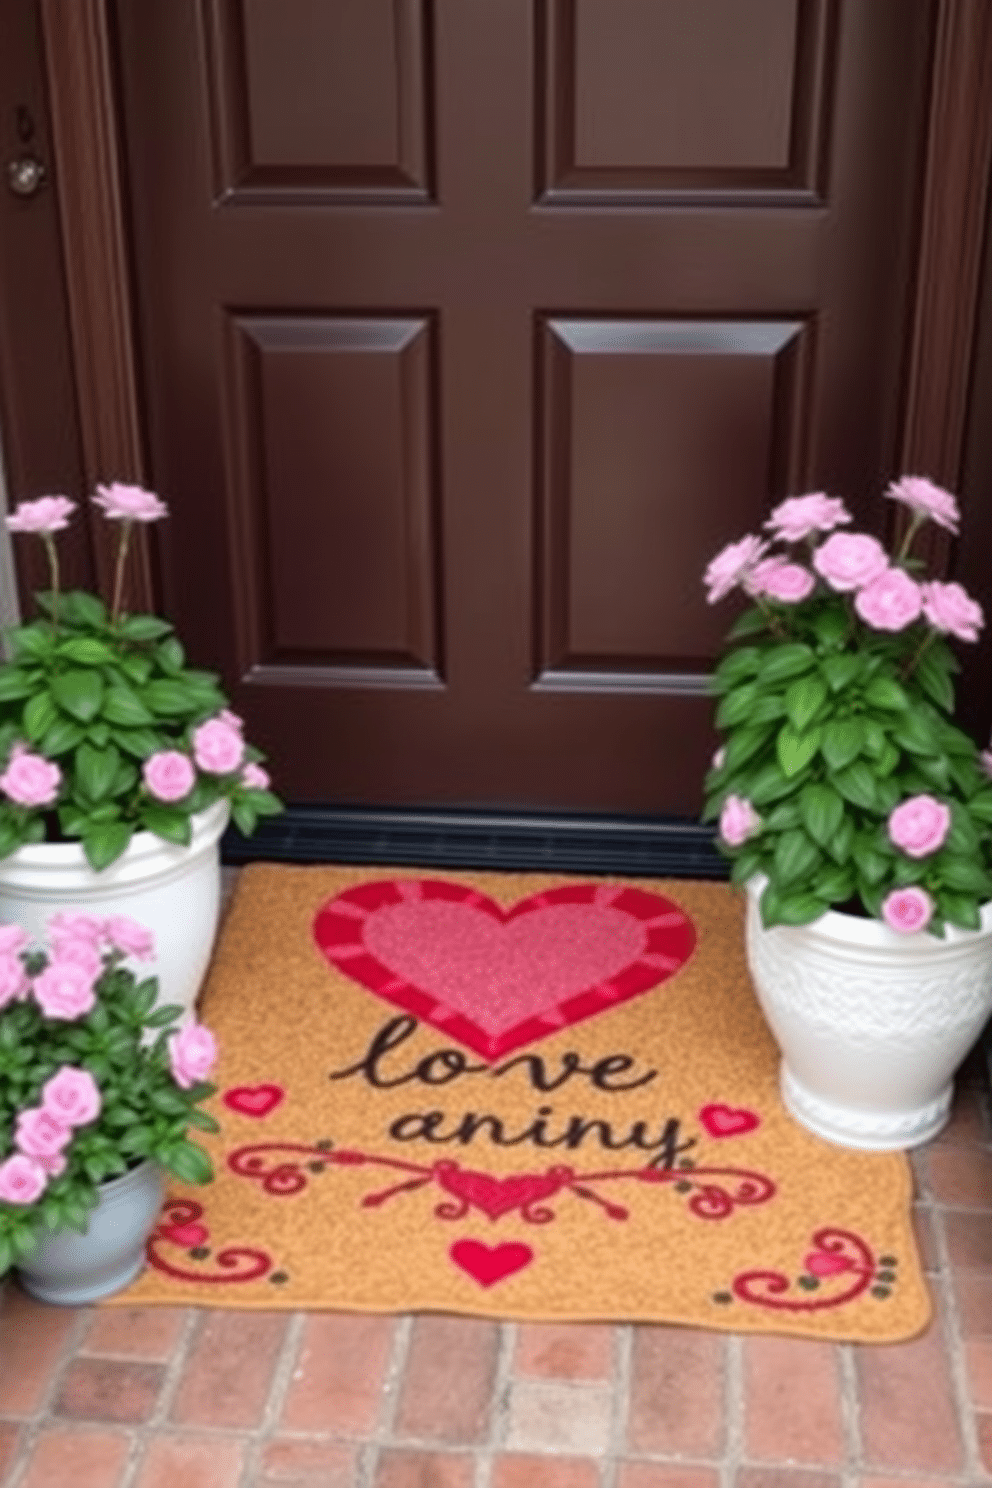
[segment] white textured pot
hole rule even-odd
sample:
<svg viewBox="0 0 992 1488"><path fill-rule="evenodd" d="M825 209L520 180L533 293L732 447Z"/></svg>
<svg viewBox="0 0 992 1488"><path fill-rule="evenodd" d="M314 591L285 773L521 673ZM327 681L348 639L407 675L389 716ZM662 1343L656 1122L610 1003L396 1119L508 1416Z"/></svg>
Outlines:
<svg viewBox="0 0 992 1488"><path fill-rule="evenodd" d="M145 1262L145 1244L161 1208L164 1194L164 1173L155 1163L146 1162L101 1186L99 1202L90 1215L88 1228L84 1235L72 1230L55 1231L45 1239L33 1255L16 1267L22 1286L33 1296L44 1302L70 1306L82 1305L122 1290L139 1274Z"/></svg>
<svg viewBox="0 0 992 1488"><path fill-rule="evenodd" d="M992 903L983 906L981 931L964 931L949 926L944 940L924 932L901 936L882 922L830 911L809 926L763 928L758 904L765 879L749 880L746 932L747 960L762 1008L782 1051L781 1090L785 1105L799 1122L819 1135L847 1147L871 1150L905 1149L928 1141L945 1125L950 1113L953 1074L977 1039L992 1010Z"/></svg>
<svg viewBox="0 0 992 1488"><path fill-rule="evenodd" d="M0 923L18 923L33 937L43 941L48 917L62 910L101 917L122 913L149 927L155 934L157 960L147 963L147 972L159 978L158 1004L178 1004L191 1014L207 967L217 929L220 904L220 868L219 841L228 820L230 806L224 798L192 818L193 836L188 847L170 843L149 832L136 833L122 857L97 873L89 866L80 843L45 843L24 846L0 861Z"/></svg>

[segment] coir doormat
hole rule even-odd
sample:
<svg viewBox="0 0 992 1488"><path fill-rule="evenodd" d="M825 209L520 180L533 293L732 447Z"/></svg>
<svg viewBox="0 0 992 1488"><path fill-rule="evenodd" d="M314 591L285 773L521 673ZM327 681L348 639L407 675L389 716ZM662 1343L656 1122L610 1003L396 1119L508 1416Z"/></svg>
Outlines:
<svg viewBox="0 0 992 1488"><path fill-rule="evenodd" d="M871 1341L906 1339L926 1326L930 1308L910 1226L911 1177L903 1156L846 1152L805 1132L786 1115L777 1094L777 1054L751 989L743 954L742 904L738 892L720 884L356 869L251 866L242 873L200 1007L222 1048L213 1107L222 1132L208 1139L219 1177L205 1189L173 1187L149 1247L149 1266L119 1301L382 1311L436 1310L517 1319L650 1321Z"/></svg>

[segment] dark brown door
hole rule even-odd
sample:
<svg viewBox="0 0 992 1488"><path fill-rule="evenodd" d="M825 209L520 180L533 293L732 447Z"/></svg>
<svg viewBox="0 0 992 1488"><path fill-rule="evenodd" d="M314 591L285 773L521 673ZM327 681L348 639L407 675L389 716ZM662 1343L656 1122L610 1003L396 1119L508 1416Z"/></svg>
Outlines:
<svg viewBox="0 0 992 1488"><path fill-rule="evenodd" d="M879 478L893 472L910 310L933 8L923 0L139 0L115 0L115 16L151 474L174 513L159 535L163 601L198 661L222 668L290 799L366 803L468 803L693 815L712 744L704 677L728 618L705 607L699 574L718 546L759 524L773 500L814 486L847 496L877 522Z"/></svg>

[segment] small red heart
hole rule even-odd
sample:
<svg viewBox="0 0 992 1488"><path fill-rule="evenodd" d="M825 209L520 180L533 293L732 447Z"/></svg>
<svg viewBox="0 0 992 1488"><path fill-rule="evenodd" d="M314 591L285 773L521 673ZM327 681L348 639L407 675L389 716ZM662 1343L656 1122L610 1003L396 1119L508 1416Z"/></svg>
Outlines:
<svg viewBox="0 0 992 1488"><path fill-rule="evenodd" d="M699 1118L709 1135L719 1138L744 1134L757 1128L760 1124L760 1117L755 1113L743 1108L731 1108L725 1104L713 1103L705 1106L699 1111Z"/></svg>
<svg viewBox="0 0 992 1488"><path fill-rule="evenodd" d="M191 1249L204 1245L209 1237L209 1231L203 1226L196 1223L187 1223L174 1225L161 1225L157 1232L160 1237L185 1249Z"/></svg>
<svg viewBox="0 0 992 1488"><path fill-rule="evenodd" d="M505 1242L492 1247L473 1239L464 1239L456 1242L451 1246L449 1254L455 1263L482 1286L489 1287L527 1266L534 1258L534 1252L526 1244L515 1242Z"/></svg>
<svg viewBox="0 0 992 1488"><path fill-rule="evenodd" d="M854 1268L854 1262L840 1254L822 1251L815 1251L807 1254L803 1263L806 1270L809 1274L819 1278L826 1278Z"/></svg>
<svg viewBox="0 0 992 1488"><path fill-rule="evenodd" d="M285 1092L281 1087L273 1084L261 1084L256 1086L233 1087L224 1092L223 1098L224 1104L237 1113L257 1118L265 1117L280 1104L285 1097Z"/></svg>

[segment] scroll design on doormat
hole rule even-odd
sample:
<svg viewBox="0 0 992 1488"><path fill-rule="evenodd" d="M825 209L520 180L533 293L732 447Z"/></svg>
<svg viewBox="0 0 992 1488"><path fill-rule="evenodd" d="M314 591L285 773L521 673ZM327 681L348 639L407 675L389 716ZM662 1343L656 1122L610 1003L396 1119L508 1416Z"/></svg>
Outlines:
<svg viewBox="0 0 992 1488"><path fill-rule="evenodd" d="M228 1154L228 1168L238 1176L258 1182L273 1197L292 1196L308 1186L307 1170L316 1176L332 1166L378 1166L411 1176L382 1190L365 1195L360 1204L366 1208L378 1207L395 1197L437 1185L448 1196L435 1205L435 1217L444 1220L462 1219L474 1208L494 1221L517 1210L526 1223L546 1225L558 1217L547 1201L565 1192L598 1205L610 1219L621 1221L629 1218L629 1210L604 1198L590 1185L626 1181L657 1185L671 1184L680 1195L689 1195L688 1208L698 1219L722 1220L737 1208L765 1204L777 1193L774 1181L758 1171L729 1167L699 1167L616 1169L580 1172L566 1165L555 1165L539 1173L529 1172L498 1176L464 1167L448 1158L427 1166L353 1149L331 1149L329 1142L307 1146L288 1142L244 1146ZM301 1154L286 1161L270 1161L270 1154Z"/></svg>
<svg viewBox="0 0 992 1488"><path fill-rule="evenodd" d="M730 1291L713 1294L715 1302L726 1304L736 1300L764 1308L795 1313L812 1313L846 1305L867 1292L880 1301L889 1297L896 1282L897 1256L886 1255L876 1258L869 1244L854 1232L834 1227L822 1227L811 1236L812 1249L803 1257L801 1273L794 1278L774 1269L757 1269L739 1273L733 1280ZM846 1278L841 1290L818 1296L810 1295L840 1278Z"/></svg>
<svg viewBox="0 0 992 1488"><path fill-rule="evenodd" d="M285 1273L273 1271L274 1261L267 1252L247 1246L230 1246L212 1255L209 1245L210 1231L203 1222L204 1207L190 1200L169 1199L164 1205L160 1221L147 1242L146 1252L149 1263L158 1270L177 1280L211 1284L246 1283L268 1276L271 1281L286 1281ZM196 1261L212 1260L217 1271L193 1270L176 1265L162 1253L163 1245L177 1246Z"/></svg>

